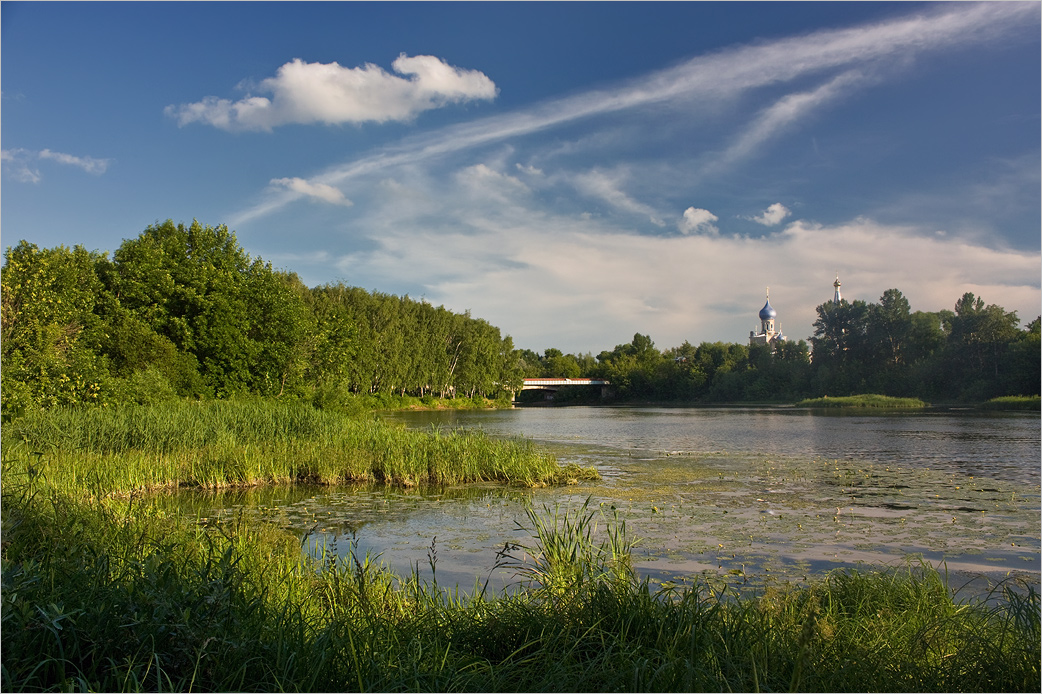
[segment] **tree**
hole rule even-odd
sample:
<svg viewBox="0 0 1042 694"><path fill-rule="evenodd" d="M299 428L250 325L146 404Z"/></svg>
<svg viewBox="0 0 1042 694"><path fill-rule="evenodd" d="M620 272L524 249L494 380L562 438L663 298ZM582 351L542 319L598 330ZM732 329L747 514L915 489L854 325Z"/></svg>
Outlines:
<svg viewBox="0 0 1042 694"><path fill-rule="evenodd" d="M1000 306L994 304L986 305L982 299L967 291L955 304L954 313L950 318L946 360L963 397L980 399L1003 394L1001 384L1005 380L1004 367L1004 357L1010 344L1017 340L1020 332L1017 328L1019 321L1016 312L1007 312Z"/></svg>
<svg viewBox="0 0 1042 694"><path fill-rule="evenodd" d="M95 271L95 264L103 257L82 247L42 249L23 240L15 247L6 249L0 278L2 350L2 376L0 382L4 416L9 417L30 409L104 401L111 384L106 359L99 353L105 327L95 311L105 291Z"/></svg>
<svg viewBox="0 0 1042 694"><path fill-rule="evenodd" d="M310 328L300 285L289 276L275 272L268 263L249 257L226 226L204 226L195 221L188 227L169 221L149 227L136 239L125 241L115 253L113 262L104 277L121 306L197 361L201 378L209 390L219 397L239 392L256 392L272 395L282 394L288 380L303 373L301 346Z"/></svg>

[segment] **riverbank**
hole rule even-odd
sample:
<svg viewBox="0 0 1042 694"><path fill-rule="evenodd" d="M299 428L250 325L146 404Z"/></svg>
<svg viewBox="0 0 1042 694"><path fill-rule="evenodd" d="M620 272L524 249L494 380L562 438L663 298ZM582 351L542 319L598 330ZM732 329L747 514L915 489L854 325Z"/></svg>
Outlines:
<svg viewBox="0 0 1042 694"><path fill-rule="evenodd" d="M22 476L45 477L52 486L63 491L120 494L181 487L214 488L302 482L331 485L374 482L406 487L492 482L524 486L562 485L572 480L598 478L594 469L558 465L556 459L522 438L494 439L479 431L410 431L370 417L350 417L297 403L281 404L269 400L174 402L161 405L62 410L27 415L3 426L4 482Z"/></svg>
<svg viewBox="0 0 1042 694"><path fill-rule="evenodd" d="M1009 582L996 588L990 600L964 600L953 594L938 571L917 565L877 573L839 572L804 588L770 590L756 597L740 596L706 583L656 592L631 572L630 540L618 518L584 507L572 513L548 509L529 512L528 539L503 548L499 563L518 570L518 590L508 595L487 595L477 588L468 596L437 583L437 543L427 556L435 579L389 573L374 557L331 553L315 561L302 556L297 540L274 527L237 521L209 529L187 517L163 512L139 499L71 498L40 477L4 484L2 690L7 691L89 690L100 691L654 691L1039 691L1039 593Z"/></svg>

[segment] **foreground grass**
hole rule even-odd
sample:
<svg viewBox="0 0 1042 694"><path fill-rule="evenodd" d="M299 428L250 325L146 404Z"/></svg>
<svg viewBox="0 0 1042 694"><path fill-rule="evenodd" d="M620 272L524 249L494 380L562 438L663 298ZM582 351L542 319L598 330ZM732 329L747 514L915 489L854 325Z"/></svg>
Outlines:
<svg viewBox="0 0 1042 694"><path fill-rule="evenodd" d="M917 409L927 407L927 403L919 399L913 398L902 398L872 394L865 394L843 397L826 397L801 400L795 407L820 408L865 408L888 409Z"/></svg>
<svg viewBox="0 0 1042 694"><path fill-rule="evenodd" d="M478 431L412 431L371 418L354 418L300 404L279 405L268 401L212 401L203 403L176 402L163 405L52 411L21 418L3 427L4 480L21 476L44 477L53 488L70 492L76 490L99 494L125 493L182 486L211 488L306 481L319 484L382 483L404 486L457 484L484 481L537 486L598 477L595 469L559 465L552 454L539 451L529 440L496 440Z"/></svg>
<svg viewBox="0 0 1042 694"><path fill-rule="evenodd" d="M37 479L18 484L5 479L3 504L2 661L0 687L4 691L583 691L1039 691L1039 600L1036 591L1000 585L989 601L956 601L939 573L921 566L879 573L836 573L808 588L772 591L754 598L718 593L705 583L689 590L655 593L633 575L624 525L586 507L570 513L529 511L529 545L504 547L499 564L515 568L520 582L516 593L495 597L476 589L470 598L414 576L393 576L369 557L331 555L319 563L302 558L297 540L271 528L235 524L210 530L132 499L70 497Z"/></svg>

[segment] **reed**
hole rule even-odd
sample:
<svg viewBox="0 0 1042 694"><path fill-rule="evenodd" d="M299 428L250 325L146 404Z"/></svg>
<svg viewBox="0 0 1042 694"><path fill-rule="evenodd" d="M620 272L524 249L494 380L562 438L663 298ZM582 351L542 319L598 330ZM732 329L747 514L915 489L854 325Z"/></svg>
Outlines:
<svg viewBox="0 0 1042 694"><path fill-rule="evenodd" d="M1042 398L1038 395L1032 395L1030 396L1006 396L993 398L981 404L979 408L989 410L1030 410L1037 411L1042 409Z"/></svg>
<svg viewBox="0 0 1042 694"><path fill-rule="evenodd" d="M537 449L529 440L496 440L479 431L413 431L374 419L352 418L298 404L281 405L262 401L218 402L174 403L153 407L135 406L55 411L24 417L4 427L5 475L45 475L52 485L68 490L119 493L183 486L210 488L305 481L319 484L382 483L405 486L492 482L537 486L598 477L595 469L559 465L553 455Z"/></svg>
<svg viewBox="0 0 1042 694"><path fill-rule="evenodd" d="M469 592L438 585L436 542L429 557L434 579L392 573L375 557L335 545L316 560L301 551L299 540L279 528L242 517L213 525L165 508L140 491L175 483L208 486L300 479L343 480L356 476L405 484L424 479L502 479L526 484L541 481L530 444L444 431L411 432L371 421L351 421L303 408L235 403L53 414L4 426L0 557L2 561L0 691L92 690L97 691L573 691L581 690L1040 691L1040 600L1035 585L1008 580L982 598L958 598L943 574L925 564L871 572L838 572L804 587L777 586L753 596L705 583L656 591L632 570L632 542L613 508L527 508L525 529L531 540L503 547L497 566L514 569L518 583L501 595L477 585ZM489 457L507 472L488 472Z"/></svg>
<svg viewBox="0 0 1042 694"><path fill-rule="evenodd" d="M186 517L161 511L137 498L73 498L39 479L4 485L1 688L5 691L51 690L154 691L575 691L580 690L1039 691L1039 596L1033 587L1006 582L984 599L956 599L943 574L924 564L877 572L839 572L807 587L776 588L752 597L706 585L655 592L628 569L628 541L619 520L587 505L573 512L550 509L530 513L529 571L516 591L504 595L448 590L433 581L390 573L376 558L334 548L316 561L303 556L295 539L274 528L237 521L208 529Z"/></svg>
<svg viewBox="0 0 1042 694"><path fill-rule="evenodd" d="M882 409L920 409L929 406L926 402L916 398L903 398L872 394L859 395L840 397L827 397L806 399L796 403L796 407L819 408L859 408Z"/></svg>

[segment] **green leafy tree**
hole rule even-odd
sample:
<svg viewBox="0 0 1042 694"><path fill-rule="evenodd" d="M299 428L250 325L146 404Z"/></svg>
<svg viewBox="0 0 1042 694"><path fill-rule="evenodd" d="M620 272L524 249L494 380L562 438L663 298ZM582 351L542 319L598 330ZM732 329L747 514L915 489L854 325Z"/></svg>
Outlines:
<svg viewBox="0 0 1042 694"><path fill-rule="evenodd" d="M107 362L100 353L105 327L95 311L105 290L96 273L95 266L101 256L82 247L43 249L22 240L17 246L6 250L0 276L2 373L0 379L4 416L10 417L31 409L105 401L111 382Z"/></svg>

